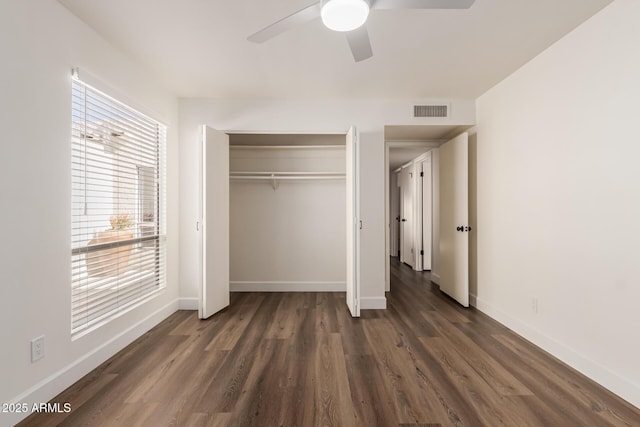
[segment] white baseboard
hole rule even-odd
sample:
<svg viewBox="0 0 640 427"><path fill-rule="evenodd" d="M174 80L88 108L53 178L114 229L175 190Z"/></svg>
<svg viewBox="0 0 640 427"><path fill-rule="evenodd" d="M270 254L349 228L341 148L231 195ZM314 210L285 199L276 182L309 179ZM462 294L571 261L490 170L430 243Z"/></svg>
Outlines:
<svg viewBox="0 0 640 427"><path fill-rule="evenodd" d="M575 350L558 341L539 330L518 319L514 318L487 302L476 296L470 294L471 304L481 311L509 328L583 374L640 409L640 385L631 382L622 376L612 371L608 368L584 356Z"/></svg>
<svg viewBox="0 0 640 427"><path fill-rule="evenodd" d="M477 309L477 297L475 294L469 293L469 302L470 306L476 307Z"/></svg>
<svg viewBox="0 0 640 427"><path fill-rule="evenodd" d="M369 309L387 309L387 302L386 297L361 297L360 300L360 309L364 310Z"/></svg>
<svg viewBox="0 0 640 427"><path fill-rule="evenodd" d="M28 403L30 408L35 403L43 403L49 401L122 349L178 310L178 300L175 300L154 312L98 347L33 386L13 399L10 403ZM14 425L28 416L29 413L3 413L0 421L0 425Z"/></svg>
<svg viewBox="0 0 640 427"><path fill-rule="evenodd" d="M198 310L199 300L198 298L179 298L178 303L178 309L181 310Z"/></svg>
<svg viewBox="0 0 640 427"><path fill-rule="evenodd" d="M440 276L438 274L431 272L431 281L439 285L440 285Z"/></svg>
<svg viewBox="0 0 640 427"><path fill-rule="evenodd" d="M305 281L230 281L230 290L233 292L346 292L346 282Z"/></svg>

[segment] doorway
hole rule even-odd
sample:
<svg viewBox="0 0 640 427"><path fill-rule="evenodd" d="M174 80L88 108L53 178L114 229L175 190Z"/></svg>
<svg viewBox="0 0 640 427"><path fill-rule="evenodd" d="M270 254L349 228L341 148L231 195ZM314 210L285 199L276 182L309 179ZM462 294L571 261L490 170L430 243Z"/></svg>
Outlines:
<svg viewBox="0 0 640 427"><path fill-rule="evenodd" d="M386 275L385 279L386 291L391 291L390 274L390 256L399 256L398 251L402 245L399 241L402 236L400 223L402 219L399 214L401 209L401 204L397 199L399 192L395 191L401 180L398 173L402 170L402 166L408 163L422 152L431 151L431 172L432 178L431 197L435 204L432 206L431 265L427 263L420 267L431 270L430 280L441 285L440 268L440 192L439 147L449 142L474 126L468 125L409 125L407 126L385 126L385 160L384 164L385 182L385 213L386 235ZM424 241L428 241L430 236L423 234L418 238ZM418 197L429 198L429 194L418 192ZM421 163L417 172L421 172L425 165ZM463 269L468 269L468 263L464 263ZM460 238L466 232L460 232Z"/></svg>
<svg viewBox="0 0 640 427"><path fill-rule="evenodd" d="M390 280L389 257L398 257L401 262L418 271L429 270L432 264L433 245L431 241L433 236L432 230L433 208L430 198L433 194L432 185L431 154L427 154L440 145L441 141L387 141L385 143L385 221L387 225L386 246L386 291L390 291ZM425 182L428 188L426 195L429 199L425 202L423 189ZM425 178L425 166L427 174ZM426 209L427 215L423 215Z"/></svg>

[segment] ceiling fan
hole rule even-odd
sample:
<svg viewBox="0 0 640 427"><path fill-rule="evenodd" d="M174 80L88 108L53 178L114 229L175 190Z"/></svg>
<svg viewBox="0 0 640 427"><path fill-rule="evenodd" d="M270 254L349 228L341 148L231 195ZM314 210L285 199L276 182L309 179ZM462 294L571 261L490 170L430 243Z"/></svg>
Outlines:
<svg viewBox="0 0 640 427"><path fill-rule="evenodd" d="M264 28L248 37L249 42L262 43L292 28L320 17L327 28L336 31L345 32L347 40L355 61L358 62L370 58L373 54L367 30L365 24L370 10L383 9L469 9L475 0L321 0L294 13Z"/></svg>

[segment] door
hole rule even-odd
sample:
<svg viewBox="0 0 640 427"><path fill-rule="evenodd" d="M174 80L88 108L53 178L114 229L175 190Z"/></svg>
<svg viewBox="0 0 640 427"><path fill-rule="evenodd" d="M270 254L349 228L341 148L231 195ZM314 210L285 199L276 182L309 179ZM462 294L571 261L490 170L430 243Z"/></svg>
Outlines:
<svg viewBox="0 0 640 427"><path fill-rule="evenodd" d="M359 221L359 181L358 177L359 161L358 146L356 129L352 126L348 132L346 138L346 197L347 217L346 221L347 237L347 258L346 299L347 304L352 316L355 317L360 317L360 310L359 297L360 293L359 272L359 232L361 225Z"/></svg>
<svg viewBox="0 0 640 427"><path fill-rule="evenodd" d="M440 241L439 245L440 263L440 289L467 308L469 303L468 235L469 228L468 217L468 134L464 133L442 145L439 149L440 221Z"/></svg>
<svg viewBox="0 0 640 427"><path fill-rule="evenodd" d="M201 156L201 195L200 200L201 218L197 226L201 237L201 282L199 300L199 317L204 320L229 305L229 139L228 135L203 125L202 133Z"/></svg>
<svg viewBox="0 0 640 427"><path fill-rule="evenodd" d="M432 182L432 162L429 154L429 157L422 162L422 270L431 270L432 266Z"/></svg>
<svg viewBox="0 0 640 427"><path fill-rule="evenodd" d="M395 205L395 216L393 222L395 230L395 234L396 240L395 247L396 251L394 256L400 257L401 251L401 202L402 200L400 184L400 173L396 173L395 190L395 199L393 202Z"/></svg>
<svg viewBox="0 0 640 427"><path fill-rule="evenodd" d="M414 226L414 200L415 178L415 167L413 164L402 169L402 216L401 220L402 236L402 257L401 261L415 268L415 258L414 249L415 245Z"/></svg>

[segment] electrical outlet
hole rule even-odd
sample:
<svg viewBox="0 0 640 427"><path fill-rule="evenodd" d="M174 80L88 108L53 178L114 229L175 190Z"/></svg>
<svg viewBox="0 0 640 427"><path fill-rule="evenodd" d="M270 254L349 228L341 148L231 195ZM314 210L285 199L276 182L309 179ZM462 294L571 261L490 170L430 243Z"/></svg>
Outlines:
<svg viewBox="0 0 640 427"><path fill-rule="evenodd" d="M44 341L45 337L43 336L38 337L31 340L31 362L33 363L43 358L44 356Z"/></svg>
<svg viewBox="0 0 640 427"><path fill-rule="evenodd" d="M531 300L531 309L534 314L538 314L538 298L536 297L532 297Z"/></svg>

